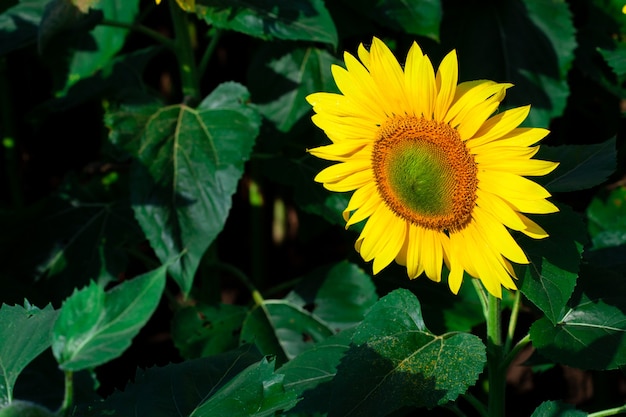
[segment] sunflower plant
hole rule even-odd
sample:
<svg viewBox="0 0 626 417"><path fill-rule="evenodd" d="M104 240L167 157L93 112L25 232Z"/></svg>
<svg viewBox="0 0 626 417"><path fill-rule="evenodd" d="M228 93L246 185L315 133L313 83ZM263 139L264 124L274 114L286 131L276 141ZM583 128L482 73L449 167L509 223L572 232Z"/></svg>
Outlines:
<svg viewBox="0 0 626 417"><path fill-rule="evenodd" d="M468 416L599 417L626 414L626 286L626 193L623 152L626 67L626 17L622 0L399 1L395 0L194 0L12 0L0 5L0 134L2 138L2 260L0 268L0 417L19 416L230 416Z"/></svg>

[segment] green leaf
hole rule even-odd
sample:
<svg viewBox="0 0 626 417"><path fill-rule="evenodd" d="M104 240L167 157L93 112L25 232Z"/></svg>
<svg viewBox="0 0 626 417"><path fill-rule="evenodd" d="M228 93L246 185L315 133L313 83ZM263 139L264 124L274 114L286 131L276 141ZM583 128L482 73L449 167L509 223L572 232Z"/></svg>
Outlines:
<svg viewBox="0 0 626 417"><path fill-rule="evenodd" d="M291 412L314 413L312 412L329 412L329 401L332 391L332 381L336 374L336 370L345 352L349 349L351 339L354 333L354 329L348 329L317 343L310 349L302 353L279 368L278 372L284 375L283 383L286 390L292 391L302 398Z"/></svg>
<svg viewBox="0 0 626 417"><path fill-rule="evenodd" d="M89 49L75 51L72 55L69 66L66 84L63 90L63 94L78 81L95 75L97 71L107 66L113 57L122 49L129 31L126 29L102 25L97 25L90 33L94 43ZM98 1L92 8L101 11L105 19L128 24L133 23L139 11L139 0L109 0L105 1Z"/></svg>
<svg viewBox="0 0 626 417"><path fill-rule="evenodd" d="M263 39L271 39L298 40L328 43L336 48L338 40L335 25L322 0L196 0L196 12L210 24L223 29L233 30Z"/></svg>
<svg viewBox="0 0 626 417"><path fill-rule="evenodd" d="M276 355L279 363L283 363L286 359L291 359L310 348L317 342L321 341L332 335L333 331L321 320L299 306L287 300L266 300L262 307L257 307L249 313L244 322L240 339L242 343L255 343L261 352L267 355Z"/></svg>
<svg viewBox="0 0 626 417"><path fill-rule="evenodd" d="M59 313L49 305L42 309L36 308L25 301L25 306L10 306L3 304L0 308L0 351L0 408L11 402L13 398L13 388L18 376L30 362L50 346L50 339L53 325Z"/></svg>
<svg viewBox="0 0 626 417"><path fill-rule="evenodd" d="M536 158L559 162L559 166L551 173L536 180L551 192L566 192L586 189L603 183L614 171L616 167L616 143L614 137L602 143L590 145L566 145L554 147L541 146Z"/></svg>
<svg viewBox="0 0 626 417"><path fill-rule="evenodd" d="M549 235L546 239L538 240L522 237L519 240L531 263L525 267L525 272L521 277L522 281L519 287L520 291L543 312L552 323L556 323L560 318L573 291L576 284L583 247L587 240L585 227L580 216L564 205L559 205L560 212L540 217L539 222Z"/></svg>
<svg viewBox="0 0 626 417"><path fill-rule="evenodd" d="M0 14L0 56L35 42L37 38L39 25L46 5L50 0L21 0L19 3Z"/></svg>
<svg viewBox="0 0 626 417"><path fill-rule="evenodd" d="M274 373L274 362L265 358L258 363L252 365L237 375L191 413L189 417L206 417L221 416L244 417L254 417L273 416L275 412L292 408L297 401L295 392L285 390L283 383L284 375Z"/></svg>
<svg viewBox="0 0 626 417"><path fill-rule="evenodd" d="M622 276L610 272L594 266L582 270L576 290L568 304L568 308L563 311L555 325L544 317L533 324L530 330L531 339L540 354L555 362L582 369L597 369L601 370L616 369L626 364L626 286Z"/></svg>
<svg viewBox="0 0 626 417"><path fill-rule="evenodd" d="M288 132L299 119L311 112L311 107L305 100L306 96L316 91L332 91L336 89L330 70L332 64L341 63L326 51L318 48L294 48L290 45L265 44L259 48L258 54L251 65L248 74L249 85L254 102L258 104L260 112L282 132Z"/></svg>
<svg viewBox="0 0 626 417"><path fill-rule="evenodd" d="M212 305L199 304L176 311L172 323L172 337L175 345L183 357L188 359L213 355L221 353L234 348L238 346L239 334L244 319L248 310L246 307L228 304Z"/></svg>
<svg viewBox="0 0 626 417"><path fill-rule="evenodd" d="M136 414L136 410L141 410L143 415L155 417L188 416L194 411L203 400L215 393L238 374L262 359L260 353L248 345L235 350L211 357L190 360L177 364L173 364L163 367L144 370L138 370L133 383L129 384L123 392L115 392L103 401L93 404L87 413L87 417L98 417L109 415L131 416Z"/></svg>
<svg viewBox="0 0 626 417"><path fill-rule="evenodd" d="M255 109L247 104L247 93L244 87L229 83L220 86L202 102L197 110L182 104L162 108L149 116L152 106L141 107L134 113L124 109L108 118L116 130L112 135L112 140L123 145L130 144L127 149L137 151L137 160L131 170L131 198L135 216L159 259L164 263L171 262L169 271L186 295L190 290L200 259L208 247L222 230L232 203L231 198L242 175L245 161L249 158L260 124L260 119ZM238 96L230 95L229 101L224 101L224 91L240 91ZM133 150L133 141L138 139L141 147Z"/></svg>
<svg viewBox="0 0 626 417"><path fill-rule="evenodd" d="M624 216L624 207L626 207L626 187L618 187L613 190L604 198L597 196L593 199L587 209L588 226L592 241L594 250L620 246L626 244L626 216Z"/></svg>
<svg viewBox="0 0 626 417"><path fill-rule="evenodd" d="M515 107L532 104L531 113L525 122L530 126L547 127L552 119L563 114L569 93L567 75L574 58L574 51L577 46L572 16L565 1L512 0L498 3L497 7L490 3L478 2L453 2L445 8L441 31L443 44L450 50L456 48L458 52L461 80L487 79L511 82L516 86L507 91L507 105Z"/></svg>
<svg viewBox="0 0 626 417"><path fill-rule="evenodd" d="M301 308L305 309L329 327L335 332L349 328L360 322L363 318L365 313L378 299L375 287L370 276L357 266L344 260L334 265L317 269L305 276L295 289L288 294L285 299Z"/></svg>
<svg viewBox="0 0 626 417"><path fill-rule="evenodd" d="M560 401L546 401L541 404L533 413L530 417L584 417L588 415L587 413L582 411L576 410L574 406L570 404L564 403Z"/></svg>
<svg viewBox="0 0 626 417"><path fill-rule="evenodd" d="M357 329L352 341L353 345L346 353L338 368L333 385L329 416L383 416L404 407L424 407L431 408L454 400L475 383L485 364L485 347L477 336L465 333L449 333L439 336L430 333L423 323L419 301L407 290L401 289L390 293L373 306Z"/></svg>
<svg viewBox="0 0 626 417"><path fill-rule="evenodd" d="M410 1L398 0L343 0L347 3L354 9L355 13L364 14L369 18L384 26L393 30L400 31L414 35L418 35L430 38L437 41L439 40L439 30L443 12L442 11L441 0Z"/></svg>
<svg viewBox="0 0 626 417"><path fill-rule="evenodd" d="M105 293L101 287L94 283L80 290L76 290L63 304L59 317L54 325L52 349L61 369L75 371L95 367L121 355L130 344L132 339L149 319L159 303L164 288L166 265L120 284Z"/></svg>
<svg viewBox="0 0 626 417"><path fill-rule="evenodd" d="M616 48L612 50L603 49L599 49L599 51L607 62L618 78L623 79L626 74L626 42L619 42Z"/></svg>

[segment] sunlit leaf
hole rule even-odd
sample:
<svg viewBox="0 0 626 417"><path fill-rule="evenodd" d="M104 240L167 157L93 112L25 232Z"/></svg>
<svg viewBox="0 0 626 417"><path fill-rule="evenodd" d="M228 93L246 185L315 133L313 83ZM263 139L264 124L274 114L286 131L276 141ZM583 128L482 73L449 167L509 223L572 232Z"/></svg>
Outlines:
<svg viewBox="0 0 626 417"><path fill-rule="evenodd" d="M329 416L383 416L403 407L422 407L431 408L454 400L475 383L485 364L485 347L477 336L465 333L447 333L439 337L429 332L422 319L419 300L407 290L400 289L392 292L375 304L358 327L352 340L353 344L346 353L337 369L333 384Z"/></svg>
<svg viewBox="0 0 626 417"><path fill-rule="evenodd" d="M27 365L47 348L50 346L50 338L53 326L58 314L49 304L41 310L26 303L24 307L18 305L14 306L4 305L0 306L0 349L0 408L12 401L13 397L13 388L17 378Z"/></svg>
<svg viewBox="0 0 626 417"><path fill-rule="evenodd" d="M274 416L277 411L291 409L297 401L295 391L286 391L283 383L284 375L274 373L274 362L265 358L259 362L250 366L236 376L216 392L191 413L189 417L206 417L221 416L244 417L255 417Z"/></svg>
<svg viewBox="0 0 626 417"><path fill-rule="evenodd" d="M546 160L559 162L559 166L551 173L543 177L537 178L538 182L552 192L567 192L590 188L604 182L614 171L616 167L616 143L614 137L602 143L590 145L566 145L554 147L541 146L537 158Z"/></svg>
<svg viewBox="0 0 626 417"><path fill-rule="evenodd" d="M94 49L78 50L73 53L69 66L66 84L63 91L67 93L67 89L80 80L92 76L99 70L105 67L123 47L129 30L122 28L103 25L99 25L89 33L95 42ZM92 10L101 11L104 18L121 23L132 24L139 11L139 0L103 0L92 6Z"/></svg>
<svg viewBox="0 0 626 417"><path fill-rule="evenodd" d="M52 350L62 369L75 371L94 367L115 358L120 355L130 346L132 339L149 319L159 303L165 284L165 276L166 266L162 267L120 284L106 292L101 287L94 283L80 290L76 290L63 304L58 318L54 326L53 335Z"/></svg>
<svg viewBox="0 0 626 417"><path fill-rule="evenodd" d="M328 43L336 47L338 40L335 25L322 0L196 0L196 12L209 23L217 27L236 31L264 39L302 40Z"/></svg>

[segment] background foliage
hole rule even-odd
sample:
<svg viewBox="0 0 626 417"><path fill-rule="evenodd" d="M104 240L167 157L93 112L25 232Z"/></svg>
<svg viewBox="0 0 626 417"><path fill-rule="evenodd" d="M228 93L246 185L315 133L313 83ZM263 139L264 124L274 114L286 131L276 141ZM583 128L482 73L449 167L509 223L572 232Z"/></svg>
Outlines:
<svg viewBox="0 0 626 417"><path fill-rule="evenodd" d="M510 372L508 416L580 416L624 404L622 368L626 365L626 199L623 114L626 108L626 20L623 0L422 0L409 2L397 0L165 0L158 6L146 0L7 0L0 3L0 133L2 137L0 212L0 409L1 417L28 401L74 416L128 415L165 416L327 416L486 415L480 403L487 398L484 306L467 277L458 296L424 278L409 282L402 268L392 266L374 278L352 248L357 232L344 230L341 214L349 196L329 193L311 180L324 164L308 156L305 149L327 142L322 133L312 125L306 95L318 91L336 91L329 67L377 35L402 58L415 39L436 64L451 48L458 51L461 80L490 79L515 83L502 108L533 104L526 125L551 128L538 157L562 163L554 173L540 179L562 211L555 215L534 217L552 236L540 242L516 236L532 262L519 270L522 301L507 293L502 304L511 308L508 342L507 366L529 341L535 349L523 368L532 384L526 391ZM566 370L593 380L590 396L575 396L563 391Z"/></svg>

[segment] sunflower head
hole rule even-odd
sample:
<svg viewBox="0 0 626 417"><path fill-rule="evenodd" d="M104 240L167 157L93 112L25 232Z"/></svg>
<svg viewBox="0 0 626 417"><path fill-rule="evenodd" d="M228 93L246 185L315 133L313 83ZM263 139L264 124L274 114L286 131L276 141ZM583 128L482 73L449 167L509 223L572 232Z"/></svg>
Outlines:
<svg viewBox="0 0 626 417"><path fill-rule="evenodd" d="M458 65L455 51L450 52L442 61L436 73L429 59L415 42L409 51L403 69L385 43L374 37L369 51L361 44L358 49L358 59L349 53L344 54L345 68L333 65L332 74L341 93L315 93L306 97L314 111L313 122L327 134L332 144L308 150L314 156L336 162L314 177L332 192L354 192L344 212L346 227L362 221L367 221L354 246L366 261L373 261L373 272L377 273L394 261L406 267L409 278L415 278L424 273L433 281L440 281L444 263L449 271L448 282L452 292L458 293L464 273L481 280L491 294L501 298L502 287L515 290L515 274L511 263L528 263L527 257L511 235L511 229L541 240L548 233L522 213L543 214L559 210L545 198L551 196L545 189L525 177L545 175L559 165L553 162L532 159L538 150L537 143L549 133L546 129L518 127L528 114L530 106L495 113L512 84L481 80L458 83Z"/></svg>

